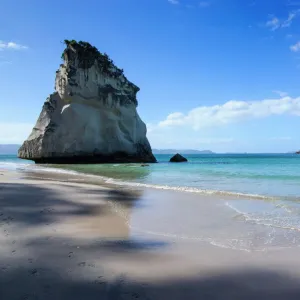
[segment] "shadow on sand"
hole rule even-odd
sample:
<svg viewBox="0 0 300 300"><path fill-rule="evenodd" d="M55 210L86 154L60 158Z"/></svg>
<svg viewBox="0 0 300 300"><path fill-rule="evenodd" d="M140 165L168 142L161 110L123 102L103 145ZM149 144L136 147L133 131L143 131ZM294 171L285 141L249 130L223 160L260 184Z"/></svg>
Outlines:
<svg viewBox="0 0 300 300"><path fill-rule="evenodd" d="M67 276L61 276L55 269L45 268L41 267L34 269L19 268L15 271L1 272L0 281L0 299L59 299L67 300L88 299L107 299L111 300L132 299L192 299L231 300L235 299L252 300L256 299L273 300L296 300L300 299L300 293L299 280L289 278L289 274L284 274L259 270L248 270L227 273L223 273L213 277L185 278L176 280L168 280L157 282L135 282L130 280L123 274L114 278L114 280L108 281L101 276L92 281L75 279Z"/></svg>
<svg viewBox="0 0 300 300"><path fill-rule="evenodd" d="M100 203L85 203L72 201L68 200L68 194L65 198L54 191L54 190L27 184L16 184L12 183L6 184L1 183L0 186L0 218L4 213L9 216L9 221L14 220L29 225L37 225L51 222L60 217L74 216L78 215L87 216L104 213L106 208ZM119 190L109 189L105 190L97 189L84 189L77 187L65 185L61 188L72 188L72 192L79 193L87 193L95 199L99 196L102 199L110 200L121 203L131 208L140 198L142 196L140 191L133 192L124 190ZM55 209L51 209L50 207L55 207Z"/></svg>
<svg viewBox="0 0 300 300"><path fill-rule="evenodd" d="M129 256L134 257L133 263L138 265L141 260L149 259L149 265L160 263L155 254L144 256L142 252L169 246L163 242L154 240L150 241L134 240L129 239L114 239L98 241L82 246L80 250L83 257L87 254L99 262L98 269L84 261L72 260L72 252L65 256L59 251L63 242L72 243L66 239L56 238L52 240L39 239L27 240L25 245L21 245L34 260L29 259L24 255L9 258L1 249L0 254L0 299L6 300L19 300L43 299L48 300L107 299L111 300L132 299L219 299L230 300L234 299L295 300L300 300L300 279L281 272L249 269L221 273L217 275L185 277L180 279L167 277L163 280L134 280L126 274L119 273L109 276L100 268L105 268L105 252L109 255L113 252L117 253L116 258ZM28 226L29 230L62 217L83 215L88 216L95 214L106 214L105 209L102 211L98 204L91 204L77 203L61 197L53 190L40 187L18 184L0 184L0 209L1 231L4 226L12 225L16 227ZM111 190L105 191L91 190L91 194L104 196L119 202L133 203L140 198L127 191ZM75 264L77 268L71 269L76 271L69 271L71 264ZM55 210L48 209L54 206Z"/></svg>

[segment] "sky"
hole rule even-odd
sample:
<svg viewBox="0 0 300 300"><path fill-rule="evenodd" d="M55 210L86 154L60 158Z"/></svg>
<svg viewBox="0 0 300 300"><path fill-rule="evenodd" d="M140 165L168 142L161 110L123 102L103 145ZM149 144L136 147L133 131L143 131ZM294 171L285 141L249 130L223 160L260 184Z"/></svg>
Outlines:
<svg viewBox="0 0 300 300"><path fill-rule="evenodd" d="M90 0L85 2L76 0L46 1L1 0L0 5L1 16L0 21L0 144L21 143L26 139L35 123L45 100L54 90L55 73L61 62L61 53L64 48L63 39L71 39L87 41L95 46L102 52L107 52L117 65L124 69L126 77L140 87L138 111L148 130L147 135L153 148L206 149L218 152L286 152L300 149L300 65L300 0Z"/></svg>

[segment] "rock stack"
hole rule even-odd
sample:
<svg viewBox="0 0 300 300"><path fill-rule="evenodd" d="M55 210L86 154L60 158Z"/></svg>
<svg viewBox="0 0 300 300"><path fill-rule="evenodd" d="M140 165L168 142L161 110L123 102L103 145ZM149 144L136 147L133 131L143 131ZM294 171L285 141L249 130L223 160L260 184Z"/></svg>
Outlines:
<svg viewBox="0 0 300 300"><path fill-rule="evenodd" d="M139 116L136 109L138 104L136 96L139 88L128 80L124 75L123 70L116 67L108 55L100 53L96 48L85 42L69 41L65 40L66 47L62 55L64 62L56 73L55 86L55 92L48 97L43 107L37 122L28 138L20 148L18 154L20 158L32 160L38 163L126 163L134 162L145 163L156 162L146 135L146 126Z"/></svg>

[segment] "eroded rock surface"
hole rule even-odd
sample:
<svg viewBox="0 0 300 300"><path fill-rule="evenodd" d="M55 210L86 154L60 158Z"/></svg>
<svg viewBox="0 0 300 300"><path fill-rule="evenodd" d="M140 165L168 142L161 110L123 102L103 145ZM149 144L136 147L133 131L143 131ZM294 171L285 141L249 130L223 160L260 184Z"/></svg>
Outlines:
<svg viewBox="0 0 300 300"><path fill-rule="evenodd" d="M20 148L18 154L20 158L29 159L39 163L102 163L125 162L156 162L146 135L146 126L137 113L137 100L136 95L139 89L124 76L123 71L117 68L106 54L101 54L96 48L85 42L65 41L67 46L63 53L64 62L56 73L55 86L55 92L47 98L37 122L30 135Z"/></svg>

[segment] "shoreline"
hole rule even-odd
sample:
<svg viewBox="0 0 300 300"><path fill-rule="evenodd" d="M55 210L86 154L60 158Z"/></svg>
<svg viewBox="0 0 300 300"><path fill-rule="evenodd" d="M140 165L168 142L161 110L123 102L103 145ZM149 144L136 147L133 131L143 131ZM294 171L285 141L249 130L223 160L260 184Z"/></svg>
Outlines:
<svg viewBox="0 0 300 300"><path fill-rule="evenodd" d="M50 165L36 165L32 164L33 168L24 169L19 170L20 172L29 173L37 175L39 174L45 177L45 173L50 175L49 180L55 176L59 176L59 174L71 176L72 175L81 178L87 177L87 182L95 182L102 184L111 184L115 186L125 186L134 188L151 189L171 191L176 191L180 192L198 194L201 196L231 197L263 200L278 200L287 198L288 200L289 197L293 200L300 200L300 197L292 196L286 197L278 196L266 195L233 191L219 190L203 189L195 187L185 186L175 186L154 184L142 183L134 181L127 181L122 179L93 174L91 173L77 171L60 167L54 167ZM29 163L27 166L31 166Z"/></svg>
<svg viewBox="0 0 300 300"><path fill-rule="evenodd" d="M270 170L258 175L256 166L252 171L252 162L248 167L243 158L228 158L219 155L216 159L199 158L186 165L169 164L163 161L163 156L158 158L160 164L155 164L145 167L138 164L85 165L53 165L19 164L21 161L13 157L6 162L4 161L2 167L14 169L20 167L20 169L28 169L59 173L78 174L82 176L95 177L105 182L116 184L122 186L132 186L135 188L153 188L158 190L181 191L203 195L215 195L219 197L227 196L231 197L278 201L282 200L293 201L300 201L299 188L296 181L300 178L297 174L295 168L300 161L293 158L293 168L289 157L287 161L285 154L278 158L279 162L283 159L282 163L286 163L290 175L286 175L278 173L281 164L271 156L266 156L263 165L265 169L268 161L272 162ZM261 164L260 159L265 157L261 154L258 154L251 158L255 163ZM237 168L239 164L242 168L240 173Z"/></svg>
<svg viewBox="0 0 300 300"><path fill-rule="evenodd" d="M0 182L0 294L3 299L173 299L206 299L210 296L215 299L250 299L262 297L274 300L274 294L293 299L293 295L299 297L300 268L297 268L299 247L279 248L258 244L257 237L266 237L271 232L265 232L265 228L259 227L249 239L249 234L253 231L253 227L224 205L224 200L217 197L197 195L190 193L164 191L151 189L137 189L112 185L88 184L82 181L75 183L71 177L56 176L56 180L26 178L27 174L11 171L0 171ZM227 242L227 248L211 244L212 240ZM252 246L252 251L239 251L242 246ZM240 244L234 244L236 239L240 237ZM254 245L246 244L251 240Z"/></svg>

